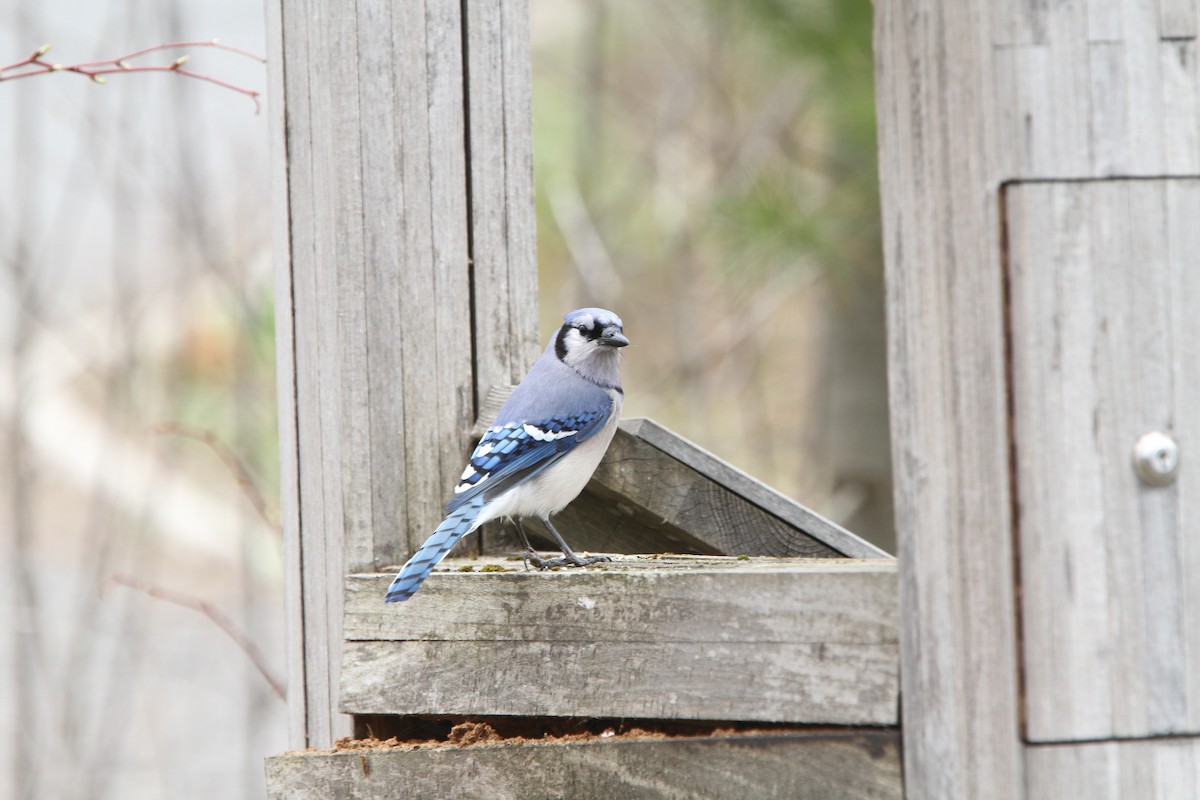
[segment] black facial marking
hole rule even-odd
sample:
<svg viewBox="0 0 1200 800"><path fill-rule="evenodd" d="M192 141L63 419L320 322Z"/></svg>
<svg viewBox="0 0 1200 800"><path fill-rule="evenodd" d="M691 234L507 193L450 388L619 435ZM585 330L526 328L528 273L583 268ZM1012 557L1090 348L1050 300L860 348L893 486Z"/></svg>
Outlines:
<svg viewBox="0 0 1200 800"><path fill-rule="evenodd" d="M572 327L564 324L557 335L555 342L555 350L557 357L561 360L565 359L567 352L565 341L566 336Z"/></svg>

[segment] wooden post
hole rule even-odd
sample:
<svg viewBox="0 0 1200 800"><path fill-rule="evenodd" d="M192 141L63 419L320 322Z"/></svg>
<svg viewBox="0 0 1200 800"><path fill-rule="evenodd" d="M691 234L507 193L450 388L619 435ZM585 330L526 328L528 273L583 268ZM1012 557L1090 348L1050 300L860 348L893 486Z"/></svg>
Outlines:
<svg viewBox="0 0 1200 800"><path fill-rule="evenodd" d="M906 791L910 798L1154 798L1194 790L1200 771L1200 474L1188 461L1200 448L1199 287L1194 263L1200 207L1200 74L1197 67L1197 10L1193 2L1034 2L1027 0L885 0L876 4L877 91L887 277L892 435L900 557L903 725ZM1161 487L1139 480L1132 464L1135 441L1154 429L1174 438L1183 456L1177 480Z"/></svg>
<svg viewBox="0 0 1200 800"><path fill-rule="evenodd" d="M527 6L522 0L335 3L331 0L267 1L272 94L281 466L288 610L291 744L323 747L350 731L349 718L337 712L344 575L402 562L439 521L442 496L461 468L478 402L494 385L511 384L522 376L538 353Z"/></svg>

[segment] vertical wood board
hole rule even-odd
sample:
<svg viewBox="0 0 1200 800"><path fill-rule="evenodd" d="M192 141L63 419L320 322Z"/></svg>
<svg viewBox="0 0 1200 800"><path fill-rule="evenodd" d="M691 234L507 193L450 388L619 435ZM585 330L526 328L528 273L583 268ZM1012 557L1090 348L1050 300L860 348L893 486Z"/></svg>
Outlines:
<svg viewBox="0 0 1200 800"><path fill-rule="evenodd" d="M1173 545L1145 536L1142 521L1195 512L1194 490L1181 483L1179 507L1173 512L1154 501L1140 504L1135 518L1105 520L1102 546L1071 550L1072 592L1104 592L1116 572L1126 586L1177 593L1181 604L1155 618L1146 604L1077 607L1066 612L1076 626L1115 630L1146 646L1140 658L1110 659L1047 640L1053 584L1020 587L1013 570L1013 513L1027 498L1012 493L1008 440L1002 186L1029 181L1194 177L1199 163L1194 2L1075 2L899 0L876 4L876 75L889 332L889 378L901 578L906 780L909 796L927 798L1020 797L1025 787L1017 665L1021 664L1014 604L1022 592L1032 635L1052 649L1032 653L1045 675L1052 655L1066 679L1082 686L1111 678L1144 698L1146 706L1108 694L1064 712L1089 725L1102 718L1127 731L1191 723L1196 670L1188 668L1196 645L1188 627L1197 592L1194 579L1195 547L1186 537ZM1100 247L1099 262L1125 257L1127 280L1135 282L1146 259L1182 258L1182 245L1154 238L1154 202L1139 195L1109 227L1142 234L1123 242L1080 221L1085 211L1068 196L1026 215L1028 249L1061 256ZM1096 465L1072 456L1061 457L1052 479L1028 492L1079 498L1089 493ZM1157 214L1179 217L1171 237L1195 236L1187 191L1172 182ZM1167 394L1194 403L1193 384L1178 372L1195 362L1193 336L1168 367L1177 375ZM1045 390L1044 408L1070 410L1089 399L1086 385ZM1083 260L1057 277L1064 295L1091 280ZM1023 449L1060 435L1028 425L1015 435L1018 459ZM1063 558L1063 541L1025 541L1035 558ZM1098 527L1104 509L1075 507L1076 524ZM1172 314L1189 305L1187 286L1171 288ZM1116 530L1124 523L1142 553L1132 556ZM1058 355L1083 364L1090 354L1070 345ZM1081 437L1089 431L1073 417L1058 424ZM1043 337L1031 346L1050 359L1054 338ZM1106 492L1121 491L1106 459ZM1111 412L1110 397L1089 398ZM1044 391L1026 374L1030 394ZM1192 268L1171 279L1191 282Z"/></svg>
<svg viewBox="0 0 1200 800"><path fill-rule="evenodd" d="M906 793L912 798L1018 798L1023 785L1016 669L1003 313L998 187L1001 152L1022 143L1026 130L1000 130L992 40L993 3L902 0L876 4L876 78L889 340L889 393L900 571L902 678Z"/></svg>
<svg viewBox="0 0 1200 800"><path fill-rule="evenodd" d="M1009 188L1015 424L1017 440L1027 732L1031 741L1056 741L1200 732L1194 674L1200 670L1200 612L1186 570L1195 566L1188 543L1200 536L1200 518L1183 514L1185 501L1200 488L1185 466L1179 481L1168 487L1146 487L1133 472L1132 453L1138 436L1157 429L1180 440L1185 458L1200 432L1200 405L1177 404L1177 386L1190 387L1199 379L1194 342L1199 336L1200 281L1195 278L1196 221L1200 218L1200 181L1179 179L1024 185Z"/></svg>
<svg viewBox="0 0 1200 800"><path fill-rule="evenodd" d="M480 402L493 387L513 385L522 379L540 352L538 337L536 235L533 190L533 157L528 5L526 0L484 0L464 4L467 62L470 167L471 255L475 280L472 293L474 336L478 375L477 398Z"/></svg>
<svg viewBox="0 0 1200 800"><path fill-rule="evenodd" d="M290 579L284 582L284 608L286 632L286 684L289 688L288 717L288 742L296 750L307 746L307 692L305 688L305 660L303 656L303 609L301 573L302 565L299 525L298 457L296 404L297 382L294 347L292 274L289 268L291 243L289 203L288 135L284 109L285 77L283 69L283 26L281 5L269 1L265 5L266 19L270 140L274 149L271 167L273 261L275 265L275 342L277 365L277 406L280 458L280 515L283 532L283 571Z"/></svg>
<svg viewBox="0 0 1200 800"><path fill-rule="evenodd" d="M517 2L495 6L509 16L493 37L466 34L461 3L444 0L397 4L368 0L350 6L319 0L290 5L268 0L278 121L273 127L276 201L277 294L284 507L289 577L300 589L289 593L295 719L309 745L327 743L350 727L336 710L342 617L342 579L346 573L403 561L440 520L443 494L461 469L480 380L470 334L476 295L494 291L492 274L472 271L470 235L481 207L470 203L471 185L494 183L503 190L489 199L489 213L499 214L525 254L505 267L513 282L535 287L531 172L488 158L487 146L506 148L512 161L531 146L528 134L529 75L525 5ZM487 324L509 332L487 355L487 365L528 359L528 344L536 335L536 288L511 306L487 310ZM509 88L496 94L470 84L469 63L510 49L496 78ZM472 132L469 108L478 120L508 119L513 142L492 144L504 127ZM470 140L481 150L482 160L468 162Z"/></svg>
<svg viewBox="0 0 1200 800"><path fill-rule="evenodd" d="M1104 176L1150 176L1196 174L1198 165L1196 96L1200 78L1196 55L1196 5L1190 0L1163 0L1158 4L1101 0L1086 2L1036 3L1007 1L989 4L990 32L980 25L981 45L996 49L991 85L1000 106L1000 150L996 154L1001 180L1088 178Z"/></svg>

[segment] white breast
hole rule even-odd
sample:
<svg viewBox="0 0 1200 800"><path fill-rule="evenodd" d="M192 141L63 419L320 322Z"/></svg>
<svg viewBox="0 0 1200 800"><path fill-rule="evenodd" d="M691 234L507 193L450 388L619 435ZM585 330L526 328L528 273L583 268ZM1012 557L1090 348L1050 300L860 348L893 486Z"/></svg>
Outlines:
<svg viewBox="0 0 1200 800"><path fill-rule="evenodd" d="M514 488L490 503L482 510L471 530L492 519L529 516L541 518L555 514L577 497L589 481L608 448L617 427L623 399L619 393L612 391L614 402L613 413L602 429L536 477Z"/></svg>

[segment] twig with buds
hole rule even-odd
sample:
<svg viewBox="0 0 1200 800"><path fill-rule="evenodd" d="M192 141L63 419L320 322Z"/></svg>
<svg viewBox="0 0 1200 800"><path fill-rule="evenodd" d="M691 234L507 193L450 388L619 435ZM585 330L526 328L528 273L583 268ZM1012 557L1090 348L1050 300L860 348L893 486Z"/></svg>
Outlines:
<svg viewBox="0 0 1200 800"><path fill-rule="evenodd" d="M145 55L162 51L186 48L211 48L225 51L263 63L265 59L247 51L219 43L216 39L205 41L164 43L129 53L113 59L72 64L52 63L42 60L51 48L51 44L45 44L23 60L0 67L0 82L56 72L70 72L83 75L100 84L107 83L106 75L117 73L154 72L176 73L185 77L206 82L247 96L255 103L256 114L260 109L259 92L184 68L190 59L188 53L180 56L168 64L131 64L133 60Z"/></svg>

